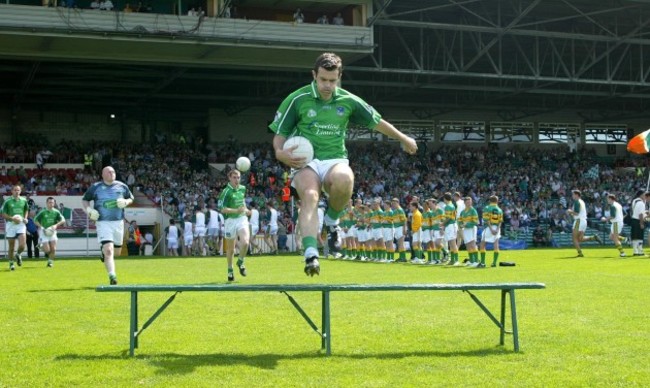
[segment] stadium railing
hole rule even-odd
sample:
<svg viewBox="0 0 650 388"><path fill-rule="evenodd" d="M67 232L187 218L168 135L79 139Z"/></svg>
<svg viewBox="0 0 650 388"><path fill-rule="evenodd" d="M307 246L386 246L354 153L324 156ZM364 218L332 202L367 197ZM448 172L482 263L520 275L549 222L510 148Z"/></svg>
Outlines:
<svg viewBox="0 0 650 388"><path fill-rule="evenodd" d="M468 294L471 298L499 329L500 339L499 344L504 345L505 334L513 334L514 351L519 352L519 342L515 290L522 289L545 289L545 283L485 283L483 284L331 284L311 284L275 285L265 284L251 285L229 284L201 285L123 285L101 286L96 287L96 292L129 292L131 301L130 308L130 325L129 334L130 340L129 355L134 357L135 349L139 347L139 339L142 334L175 299L180 292L279 292L285 294L291 303L310 326L321 338L321 350L325 350L327 356L331 355L331 315L330 292L338 292L397 291L461 291ZM174 292L171 296L165 301L140 328L139 324L139 317L138 294L143 292ZM289 292L321 292L321 327L320 331L314 322ZM485 306L473 292L483 290L501 290L499 319ZM511 331L506 331L506 295L509 295Z"/></svg>

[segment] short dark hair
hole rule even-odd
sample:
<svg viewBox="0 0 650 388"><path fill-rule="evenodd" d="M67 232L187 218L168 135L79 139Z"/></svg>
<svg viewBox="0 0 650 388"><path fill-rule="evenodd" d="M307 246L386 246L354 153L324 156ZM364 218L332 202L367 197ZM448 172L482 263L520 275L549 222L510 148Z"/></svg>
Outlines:
<svg viewBox="0 0 650 388"><path fill-rule="evenodd" d="M616 199L616 195L614 194L608 194L608 196L607 197L615 201Z"/></svg>
<svg viewBox="0 0 650 388"><path fill-rule="evenodd" d="M445 194L444 192L443 199L446 201L451 201L452 197L452 194L450 192L446 192Z"/></svg>
<svg viewBox="0 0 650 388"><path fill-rule="evenodd" d="M322 53L316 60L314 66L314 72L317 73L319 68L323 68L328 71L339 70L339 75L340 77L343 71L341 58L337 55L333 53Z"/></svg>
<svg viewBox="0 0 650 388"><path fill-rule="evenodd" d="M494 195L493 195L489 197L489 201L490 203L494 203L498 202L498 196Z"/></svg>
<svg viewBox="0 0 650 388"><path fill-rule="evenodd" d="M579 196L580 198L581 194L581 191L576 189L574 190L572 190L572 192L573 194Z"/></svg>

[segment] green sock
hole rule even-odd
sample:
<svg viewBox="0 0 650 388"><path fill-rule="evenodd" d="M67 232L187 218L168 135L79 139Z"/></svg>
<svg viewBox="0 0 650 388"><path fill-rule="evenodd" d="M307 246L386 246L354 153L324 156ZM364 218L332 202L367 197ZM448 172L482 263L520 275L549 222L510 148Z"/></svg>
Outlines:
<svg viewBox="0 0 650 388"><path fill-rule="evenodd" d="M493 261L493 265L497 265L496 264L498 260L499 254L499 252L494 252Z"/></svg>
<svg viewBox="0 0 650 388"><path fill-rule="evenodd" d="M316 237L305 236L307 237L303 237L302 240L303 249L305 249L305 250L310 247L315 248L317 249L318 245L318 243Z"/></svg>

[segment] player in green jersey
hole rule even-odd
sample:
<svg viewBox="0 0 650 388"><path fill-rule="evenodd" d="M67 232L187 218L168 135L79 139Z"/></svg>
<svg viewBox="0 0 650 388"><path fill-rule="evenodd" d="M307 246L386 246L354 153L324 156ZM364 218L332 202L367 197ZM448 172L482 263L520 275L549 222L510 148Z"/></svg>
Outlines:
<svg viewBox="0 0 650 388"><path fill-rule="evenodd" d="M468 196L464 198L464 208L461 212L458 221L462 230L463 242L464 240L469 256L469 262L467 266L477 268L480 264L478 260L477 237L477 227L479 220L477 211L473 206L473 201L471 197Z"/></svg>
<svg viewBox="0 0 650 388"><path fill-rule="evenodd" d="M233 260L235 249L235 241L239 240L238 248L239 252L239 257L237 261L237 265L241 276L247 276L247 272L244 263L245 255L248 251L250 238L250 228L248 218L250 211L245 205L246 187L240 184L241 174L238 170L234 169L228 173L228 178L229 182L219 195L218 204L218 210L223 214L225 221L225 243L228 271L228 281L234 281Z"/></svg>
<svg viewBox="0 0 650 388"><path fill-rule="evenodd" d="M293 92L281 103L274 120L269 127L276 134L273 141L276 158L285 165L300 170L295 174L292 184L296 189L302 202L303 208L300 214L303 244L305 248L305 273L310 276L320 273L316 236L318 230L317 207L321 189L329 196L329 205L324 220L330 232L328 243L335 250L338 239L338 219L351 198L354 182L354 175L349 165L345 143L348 123L364 125L389 137L400 141L403 149L410 154L416 154L417 145L414 139L408 137L382 118L372 107L360 98L338 86L342 75L342 62L340 57L332 53L324 53L318 57L312 70L313 82ZM282 149L286 139L294 135L304 136L312 143L314 150L314 159L305 166L303 157L293 155L294 148Z"/></svg>
<svg viewBox="0 0 650 388"><path fill-rule="evenodd" d="M6 199L2 206L1 210L2 216L5 220L5 234L8 241L8 250L7 257L9 260L10 270L14 272L15 268L13 260L16 260L18 266L22 266L22 253L26 247L26 224L28 220L29 207L26 198L20 196L21 192L21 186L15 184L12 188L10 197ZM16 241L18 241L18 247L15 246Z"/></svg>
<svg viewBox="0 0 650 388"><path fill-rule="evenodd" d="M66 220L55 206L55 201L53 197L48 197L46 200L46 209L41 210L34 219L36 225L41 228L40 239L41 245L47 259L47 267L53 267L54 260L56 253L56 248L58 239L57 234L57 228L65 224Z"/></svg>
<svg viewBox="0 0 650 388"><path fill-rule="evenodd" d="M499 256L499 240L501 236L501 226L503 222L503 211L498 205L498 197L495 195L491 195L488 200L488 205L484 208L482 213L483 223L483 229L480 247L481 267L485 268L486 244L491 242L493 245L493 261L491 267L496 267Z"/></svg>

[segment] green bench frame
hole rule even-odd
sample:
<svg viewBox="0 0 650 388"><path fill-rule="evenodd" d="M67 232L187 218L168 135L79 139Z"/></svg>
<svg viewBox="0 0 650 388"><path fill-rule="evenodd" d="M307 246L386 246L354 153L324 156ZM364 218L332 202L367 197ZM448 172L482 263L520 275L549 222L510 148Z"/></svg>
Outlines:
<svg viewBox="0 0 650 388"><path fill-rule="evenodd" d="M297 284L291 285L273 284L255 285L233 284L197 285L124 285L100 286L96 288L96 292L130 292L131 296L130 319L130 328L129 333L130 341L129 354L133 357L139 344L139 337L174 300L179 293L186 292L279 292L285 294L291 303L314 331L321 337L321 350L325 350L327 356L331 355L331 317L330 292L400 291L461 291L467 293L471 298L499 329L500 335L499 345L504 345L505 334L513 334L514 352L519 352L519 345L515 290L522 289L545 289L545 283L486 283L484 284L335 284ZM172 296L168 298L140 328L138 318L138 296L139 292L173 292ZM321 330L288 292L321 292L322 298ZM501 290L500 320L485 306L472 291ZM512 331L506 331L506 295L509 295Z"/></svg>

